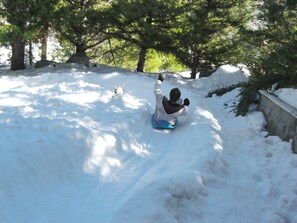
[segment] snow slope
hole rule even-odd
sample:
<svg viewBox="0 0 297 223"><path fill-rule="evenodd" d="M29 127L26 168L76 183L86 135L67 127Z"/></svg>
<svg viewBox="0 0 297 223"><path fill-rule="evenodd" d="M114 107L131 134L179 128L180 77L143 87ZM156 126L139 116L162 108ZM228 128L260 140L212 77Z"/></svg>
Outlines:
<svg viewBox="0 0 297 223"><path fill-rule="evenodd" d="M152 130L150 123L150 116L154 110L153 86L157 75L142 75L125 70L102 66L87 69L76 65L60 65L55 68L47 68L13 72L1 69L0 91L0 223L7 223L83 223L101 222L108 223L192 223L196 222L209 223L252 223L256 222L273 223L297 223L297 156L292 154L290 144L282 141L277 137L268 135L264 128L265 122L262 112L254 112L245 117L235 117L231 110L236 102L239 88L221 97L205 98L207 91L215 86L215 81L226 84L234 82L234 73L238 81L245 81L245 76L240 72L223 68L212 78L200 80L187 80L175 75L167 78L161 86L165 95L173 87L178 86L182 92L182 97L189 97L191 102L188 116L179 120L179 126L173 131ZM124 89L123 93L115 94L114 89L120 86Z"/></svg>

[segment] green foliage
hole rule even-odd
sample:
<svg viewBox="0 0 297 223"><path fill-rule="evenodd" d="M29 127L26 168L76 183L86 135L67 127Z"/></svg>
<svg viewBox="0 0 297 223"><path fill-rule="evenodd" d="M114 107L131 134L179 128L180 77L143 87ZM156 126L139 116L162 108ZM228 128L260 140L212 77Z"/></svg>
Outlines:
<svg viewBox="0 0 297 223"><path fill-rule="evenodd" d="M93 62L101 64L105 64L119 67L131 69L135 68L137 62L138 52L138 48L134 45L123 40L112 38L110 38L110 39L103 42L99 45L89 50L89 54L93 61Z"/></svg>
<svg viewBox="0 0 297 223"><path fill-rule="evenodd" d="M296 3L292 1L280 1L282 0L272 1L264 0L263 3L259 5L259 11L258 18L261 24L254 30L249 30L248 34L249 38L247 44L252 50L253 54L247 54L247 64L251 71L252 75L248 84L243 89L241 93L241 99L237 109L237 115L244 115L248 111L248 107L254 100L258 90L270 88L273 84L278 83L278 87L288 87L297 86L297 56L296 52L297 46L297 16Z"/></svg>
<svg viewBox="0 0 297 223"><path fill-rule="evenodd" d="M10 33L12 29L11 25L9 24L2 23L0 27L0 43L5 45L9 45L10 39L8 33Z"/></svg>
<svg viewBox="0 0 297 223"><path fill-rule="evenodd" d="M162 63L162 54L157 52L153 50L149 50L147 54L147 60L146 64L145 71L152 72L159 72L159 68L161 67Z"/></svg>
<svg viewBox="0 0 297 223"><path fill-rule="evenodd" d="M176 58L171 54L167 54L159 52L155 50L150 50L148 51L147 60L147 64L145 68L145 71L150 72L158 72L167 71L178 72L186 70L186 67L178 62Z"/></svg>
<svg viewBox="0 0 297 223"><path fill-rule="evenodd" d="M161 34L166 33L168 29L174 27L175 25L173 20L177 13L177 7L178 1L172 0L162 1L164 0L153 0L149 1L143 0L117 0L112 2L112 9L110 13L109 19L111 20L113 28L112 32L115 36L133 43L140 46L144 45L149 48L158 44L160 38L162 37Z"/></svg>
<svg viewBox="0 0 297 223"><path fill-rule="evenodd" d="M114 39L110 41L112 49L110 49L110 44L106 41L90 51L90 54L93 59L93 62L101 64L106 64L119 67L130 69L135 69L137 63L138 57L139 48L137 46L122 40ZM166 54L152 49L148 50L146 64L145 68L145 72L152 72L171 71L175 72L182 71L186 70L186 67L178 62L175 57L171 54ZM112 56L111 51L113 52L114 60Z"/></svg>
<svg viewBox="0 0 297 223"><path fill-rule="evenodd" d="M297 56L297 26L296 1L271 0L264 0L260 3L255 0L244 0L240 1L228 0L186 0L182 1L170 0L165 1L161 0L112 0L0 0L0 42L8 44L30 41L41 38L47 31L49 27L53 27L58 33L62 49L57 51L55 56L63 60L70 55L75 47L77 51L88 52L94 62L103 63L130 69L138 64L140 56L146 64L143 71L152 72L158 72L166 70L176 71L183 70L187 67L192 69L192 77L195 77L197 71L204 65L211 65L218 66L225 63L237 64L244 63L250 68L252 75L250 82L244 86L241 94L243 99L237 110L242 112L253 99L258 89L269 87L276 82L281 86L296 86ZM251 27L251 21L255 21L256 26ZM254 8L256 2L258 9Z"/></svg>
<svg viewBox="0 0 297 223"><path fill-rule="evenodd" d="M216 94L217 96L221 96L235 89L240 87L240 88L244 86L246 84L244 83L237 83L239 84L235 84L227 87L219 87L216 89L209 92L206 97L212 97L213 94Z"/></svg>
<svg viewBox="0 0 297 223"><path fill-rule="evenodd" d="M243 89L242 87L240 94L240 100L238 106L237 104L236 113L238 115L246 115L246 114L249 110L250 105L257 102L258 92L261 89L269 89L272 85L273 84L277 82L277 78L273 77L269 75L264 75L266 76L261 76L257 79L253 79L253 78L243 85Z"/></svg>
<svg viewBox="0 0 297 223"><path fill-rule="evenodd" d="M60 38L59 43L61 47L57 48L55 48L51 55L54 61L66 62L69 58L69 57L75 53L75 51L73 45L68 41Z"/></svg>
<svg viewBox="0 0 297 223"><path fill-rule="evenodd" d="M104 32L108 25L105 20L106 14L108 10L108 6L107 1L91 0L80 0L76 1L72 0L61 0L55 9L54 18L52 22L55 29L60 36L58 38L66 40L72 43L76 48L77 53L81 52L85 53L86 50L91 48L103 42L106 38Z"/></svg>
<svg viewBox="0 0 297 223"><path fill-rule="evenodd" d="M2 41L8 41L10 42L16 40L32 40L35 38L38 31L45 30L47 31L48 27L49 20L54 6L58 0L16 0L12 1L8 0L2 0L2 14L7 23L1 26Z"/></svg>
<svg viewBox="0 0 297 223"><path fill-rule="evenodd" d="M234 53L239 41L238 35L239 26L242 25L248 21L250 10L247 10L247 1L228 1L224 0L218 1L193 0L189 1L185 1L184 10L182 14L178 17L177 24L177 28L172 30L173 45L168 50L177 56L178 59L192 70L192 77L195 78L197 72L201 66L210 65L218 66L225 63L229 62L229 57Z"/></svg>
<svg viewBox="0 0 297 223"><path fill-rule="evenodd" d="M165 41L170 29L176 26L174 19L178 13L178 9L179 1L171 0L164 1L162 0L153 0L149 1L143 0L132 0L128 1L124 0L117 0L112 2L112 10L110 11L109 20L111 22L112 26L109 33L113 35L113 37L124 40L137 46L140 50L137 68L138 71L142 71L144 66L146 53L148 49L155 49L159 50L160 48L165 47L164 42L168 43L169 39Z"/></svg>
<svg viewBox="0 0 297 223"><path fill-rule="evenodd" d="M162 63L158 72L161 71L167 71L178 72L182 72L188 69L187 68L184 64L181 64L173 54L168 54L162 53Z"/></svg>

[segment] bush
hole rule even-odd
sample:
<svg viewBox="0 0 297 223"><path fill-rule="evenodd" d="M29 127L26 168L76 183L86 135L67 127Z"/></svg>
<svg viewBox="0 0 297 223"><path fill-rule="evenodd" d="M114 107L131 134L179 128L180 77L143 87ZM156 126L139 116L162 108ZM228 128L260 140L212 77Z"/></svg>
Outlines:
<svg viewBox="0 0 297 223"><path fill-rule="evenodd" d="M248 83L242 88L240 101L237 107L237 115L244 115L248 112L248 108L250 104L256 101L256 97L258 90L262 89L266 90L270 88L273 84L277 83L278 88L292 88L297 86L297 56L296 52L297 46L297 6L296 1L284 1L278 0L274 1L266 0L262 0L261 4L257 4L258 9L255 18L259 25L250 30L244 30L246 47L245 61L252 74Z"/></svg>
<svg viewBox="0 0 297 223"><path fill-rule="evenodd" d="M245 86L244 85L244 83L237 83L239 84L235 84L227 87L219 87L216 89L209 92L206 97L212 97L213 94L216 94L217 96L221 96L228 92L229 92L235 89L236 88Z"/></svg>
<svg viewBox="0 0 297 223"><path fill-rule="evenodd" d="M237 107L236 111L237 115L245 115L248 111L249 106L257 101L257 95L258 91L262 89L265 90L270 89L272 85L277 83L278 88L297 88L297 64L293 61L297 61L297 58L294 58L290 53L286 55L284 54L279 54L279 52L275 52L267 58L262 60L261 63L254 67L251 71L252 74L249 81L243 85L243 87L240 93L241 98Z"/></svg>

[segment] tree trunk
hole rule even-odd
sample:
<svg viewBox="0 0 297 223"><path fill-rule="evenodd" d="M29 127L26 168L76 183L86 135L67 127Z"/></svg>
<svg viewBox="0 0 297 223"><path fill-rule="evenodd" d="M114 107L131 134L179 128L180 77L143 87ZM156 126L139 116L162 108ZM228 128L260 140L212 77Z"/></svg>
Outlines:
<svg viewBox="0 0 297 223"><path fill-rule="evenodd" d="M193 59L193 61L191 69L191 77L192 79L196 79L196 77L199 65L199 57L195 56Z"/></svg>
<svg viewBox="0 0 297 223"><path fill-rule="evenodd" d="M112 39L108 38L108 41L110 49L111 54L113 59L114 65L116 68L116 63L115 58L112 47L111 40Z"/></svg>
<svg viewBox="0 0 297 223"><path fill-rule="evenodd" d="M31 67L33 63L33 59L32 46L32 42L30 39L29 44L29 64Z"/></svg>
<svg viewBox="0 0 297 223"><path fill-rule="evenodd" d="M76 47L76 53L71 56L66 62L67 63L76 63L83 64L88 67L90 63L89 57L87 56L86 52L86 48L85 46L81 44L77 44Z"/></svg>
<svg viewBox="0 0 297 223"><path fill-rule="evenodd" d="M78 43L75 45L76 49L76 54L86 54L86 46L84 44Z"/></svg>
<svg viewBox="0 0 297 223"><path fill-rule="evenodd" d="M14 41L11 46L12 46L12 51L11 66L11 70L20 70L25 69L24 56L25 58L25 42L20 40L21 41Z"/></svg>
<svg viewBox="0 0 297 223"><path fill-rule="evenodd" d="M141 47L139 54L139 57L137 65L137 72L144 72L144 68L146 57L147 48L145 47Z"/></svg>
<svg viewBox="0 0 297 223"><path fill-rule="evenodd" d="M191 79L196 79L196 70L197 69L193 68L191 70Z"/></svg>
<svg viewBox="0 0 297 223"><path fill-rule="evenodd" d="M42 37L41 53L41 60L43 61L47 60L47 37L46 35Z"/></svg>

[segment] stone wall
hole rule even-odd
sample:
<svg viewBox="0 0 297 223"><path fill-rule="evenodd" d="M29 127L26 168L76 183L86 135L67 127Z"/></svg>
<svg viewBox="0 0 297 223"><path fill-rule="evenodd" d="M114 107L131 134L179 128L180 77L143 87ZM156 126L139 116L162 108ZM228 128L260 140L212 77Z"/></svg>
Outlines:
<svg viewBox="0 0 297 223"><path fill-rule="evenodd" d="M271 94L266 91L259 91L260 95L258 106L258 110L263 112L267 122L267 129L270 134L279 136L282 140L286 141L293 140L292 147L293 152L297 154L297 109L280 100L279 98Z"/></svg>

